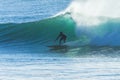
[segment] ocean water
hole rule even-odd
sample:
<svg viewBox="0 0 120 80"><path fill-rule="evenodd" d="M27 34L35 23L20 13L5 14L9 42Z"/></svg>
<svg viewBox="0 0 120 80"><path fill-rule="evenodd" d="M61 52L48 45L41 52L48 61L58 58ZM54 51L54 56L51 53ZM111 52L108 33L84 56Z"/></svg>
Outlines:
<svg viewBox="0 0 120 80"><path fill-rule="evenodd" d="M1 1L0 6L0 23L18 23L29 22L33 21L40 20L47 18L54 15L63 10L67 7L71 0L51 0L53 1L47 0L16 0L18 1L14 0L8 0L6 1ZM60 7L55 7L58 6Z"/></svg>
<svg viewBox="0 0 120 80"><path fill-rule="evenodd" d="M29 80L119 80L120 64L120 34L119 36L120 30L120 1L118 0L60 0L28 0L8 0L0 2L0 80L24 80L28 79ZM53 48L48 46L54 45L58 45L58 42L54 40L61 31L67 35L67 41L64 45L68 46L61 48Z"/></svg>
<svg viewBox="0 0 120 80"><path fill-rule="evenodd" d="M38 54L34 54L26 53L28 54L23 53L25 54L1 54L0 59L0 79L3 80L39 80L119 80L120 78L120 59L118 58L105 58L101 57L97 58L78 58L60 57L47 57L41 56L41 55L37 53Z"/></svg>

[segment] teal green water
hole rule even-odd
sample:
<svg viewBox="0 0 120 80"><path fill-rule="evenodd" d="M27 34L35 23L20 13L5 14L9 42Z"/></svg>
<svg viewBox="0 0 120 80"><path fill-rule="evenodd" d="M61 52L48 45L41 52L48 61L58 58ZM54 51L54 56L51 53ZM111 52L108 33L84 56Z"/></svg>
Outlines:
<svg viewBox="0 0 120 80"><path fill-rule="evenodd" d="M39 21L26 23L16 24L1 24L0 27L1 34L0 35L0 43L4 44L4 43L17 45L18 47L21 43L22 44L25 46L25 44L33 45L37 44L35 45L45 44L54 43L54 41L59 33L60 31L61 33L61 31L65 33L68 37L67 41L71 41L77 39L75 31L75 26L76 26L72 19L70 19L70 17L66 15L67 16L60 16L56 17L43 20Z"/></svg>

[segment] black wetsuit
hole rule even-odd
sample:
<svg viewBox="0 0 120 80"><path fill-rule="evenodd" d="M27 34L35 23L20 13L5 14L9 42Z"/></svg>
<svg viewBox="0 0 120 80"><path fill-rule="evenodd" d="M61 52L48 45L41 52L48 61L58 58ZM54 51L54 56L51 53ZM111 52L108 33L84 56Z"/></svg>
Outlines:
<svg viewBox="0 0 120 80"><path fill-rule="evenodd" d="M68 37L65 34L61 33L58 36L56 40L58 40L59 39L59 44L61 44L62 41L65 43L66 42L66 38ZM60 38L60 39L59 38Z"/></svg>

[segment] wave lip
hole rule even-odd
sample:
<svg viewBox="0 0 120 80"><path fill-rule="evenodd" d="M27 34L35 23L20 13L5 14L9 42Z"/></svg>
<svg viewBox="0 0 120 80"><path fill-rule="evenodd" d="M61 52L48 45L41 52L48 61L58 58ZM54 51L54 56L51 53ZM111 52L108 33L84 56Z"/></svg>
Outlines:
<svg viewBox="0 0 120 80"><path fill-rule="evenodd" d="M116 19L120 18L120 17L119 13L120 15L119 7L120 3L117 2L120 2L119 0L110 0L108 3L108 0L73 0L69 6L68 6L66 10L63 11L56 15L62 14L66 14L69 13L74 21L76 22L77 26L81 26L82 25L87 26L91 26L98 25L104 23L110 19ZM115 4L117 5L114 5Z"/></svg>

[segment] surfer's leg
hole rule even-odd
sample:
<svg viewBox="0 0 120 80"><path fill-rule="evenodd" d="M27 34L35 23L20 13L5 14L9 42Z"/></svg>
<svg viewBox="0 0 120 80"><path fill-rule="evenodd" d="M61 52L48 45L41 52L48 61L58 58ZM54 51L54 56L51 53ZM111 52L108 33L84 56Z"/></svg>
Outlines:
<svg viewBox="0 0 120 80"><path fill-rule="evenodd" d="M66 38L64 38L64 44L66 42Z"/></svg>
<svg viewBox="0 0 120 80"><path fill-rule="evenodd" d="M63 39L64 38L60 38L59 43L60 46L61 44L61 43Z"/></svg>

